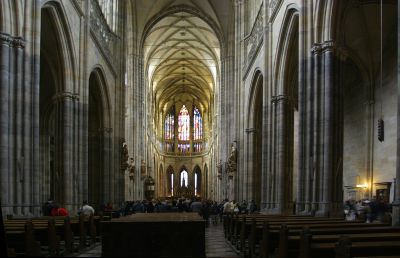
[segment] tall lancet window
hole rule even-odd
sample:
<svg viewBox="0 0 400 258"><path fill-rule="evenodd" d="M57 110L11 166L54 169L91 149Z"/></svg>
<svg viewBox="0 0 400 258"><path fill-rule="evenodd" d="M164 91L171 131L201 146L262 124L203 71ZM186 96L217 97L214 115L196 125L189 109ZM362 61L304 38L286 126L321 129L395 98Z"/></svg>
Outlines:
<svg viewBox="0 0 400 258"><path fill-rule="evenodd" d="M198 173L197 172L194 174L195 178L194 176L195 186L195 196L197 196L198 188Z"/></svg>
<svg viewBox="0 0 400 258"><path fill-rule="evenodd" d="M201 115L198 109L198 108L195 107L194 110L193 124L194 132L194 140L198 140L202 139L203 129L203 127Z"/></svg>
<svg viewBox="0 0 400 258"><path fill-rule="evenodd" d="M184 104L182 108L180 111L178 118L178 139L182 141L189 141L190 127L190 116L188 111L185 105Z"/></svg>
<svg viewBox="0 0 400 258"><path fill-rule="evenodd" d="M181 180L180 178L181 184L180 183L181 187L187 187L188 185L188 172L184 170L181 173Z"/></svg>
<svg viewBox="0 0 400 258"><path fill-rule="evenodd" d="M166 115L165 120L165 139L168 140L173 140L174 138L174 113L172 110L170 113Z"/></svg>
<svg viewBox="0 0 400 258"><path fill-rule="evenodd" d="M97 0L98 3L105 19L110 29L115 32L117 28L118 8L118 0Z"/></svg>

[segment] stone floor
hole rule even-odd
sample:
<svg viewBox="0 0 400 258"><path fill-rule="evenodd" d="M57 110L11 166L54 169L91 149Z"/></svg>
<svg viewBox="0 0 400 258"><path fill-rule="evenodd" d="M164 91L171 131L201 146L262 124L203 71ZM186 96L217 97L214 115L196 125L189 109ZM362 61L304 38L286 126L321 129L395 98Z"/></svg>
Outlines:
<svg viewBox="0 0 400 258"><path fill-rule="evenodd" d="M240 257L230 246L225 240L223 230L222 223L218 223L217 225L211 225L206 228L206 257L213 258L236 258ZM74 256L77 257L101 257L101 244L99 243L85 250Z"/></svg>

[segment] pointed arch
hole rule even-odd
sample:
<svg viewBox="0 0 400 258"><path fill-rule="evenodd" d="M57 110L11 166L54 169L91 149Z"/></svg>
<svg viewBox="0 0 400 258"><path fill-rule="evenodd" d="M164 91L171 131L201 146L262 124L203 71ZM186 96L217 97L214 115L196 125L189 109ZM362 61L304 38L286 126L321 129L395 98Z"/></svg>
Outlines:
<svg viewBox="0 0 400 258"><path fill-rule="evenodd" d="M76 85L75 86L76 78L76 57L71 28L70 28L66 13L61 2L55 1L48 1L42 6L41 10L46 13L49 17L54 26L55 37L60 48L60 55L62 62L60 65L62 66L62 81L64 82L61 89L59 89L60 92L64 92L73 93L77 92Z"/></svg>
<svg viewBox="0 0 400 258"><path fill-rule="evenodd" d="M209 199L210 194L209 191L211 183L209 180L208 164L206 163L204 166L202 180L203 184L202 185L202 197L208 199Z"/></svg>
<svg viewBox="0 0 400 258"><path fill-rule="evenodd" d="M176 180L177 181L174 177L174 170L172 166L170 166L172 165L168 166L166 176L166 181L168 182L168 186L167 188L169 197L170 196L174 196L176 187L175 184Z"/></svg>
<svg viewBox="0 0 400 258"><path fill-rule="evenodd" d="M187 168L183 165L180 170L179 177L179 186L182 187L188 187L190 183L189 172Z"/></svg>
<svg viewBox="0 0 400 258"><path fill-rule="evenodd" d="M99 99L101 103L101 107L103 112L102 117L102 126L104 127L111 128L112 120L112 112L110 96L109 94L107 81L104 75L106 74L102 66L101 65L98 65L94 66L89 75L89 82L91 79L96 81L96 91L97 89L99 95Z"/></svg>
<svg viewBox="0 0 400 258"><path fill-rule="evenodd" d="M165 180L163 180L164 171L163 169L163 165L161 164L159 165L157 181L158 189L158 193L157 193L159 197L163 197L166 196L166 192L167 192L165 185Z"/></svg>
<svg viewBox="0 0 400 258"><path fill-rule="evenodd" d="M248 141L247 148L249 153L247 163L247 184L249 195L247 198L255 200L259 205L261 201L262 191L262 143L263 129L262 125L263 117L263 105L264 107L263 99L264 85L263 87L264 78L260 69L256 69L253 76L250 91L248 113L247 127L246 131L248 132Z"/></svg>
<svg viewBox="0 0 400 258"><path fill-rule="evenodd" d="M202 196L202 173L200 168L199 165L196 165L193 170L193 181L194 191L195 196Z"/></svg>
<svg viewBox="0 0 400 258"><path fill-rule="evenodd" d="M294 48L295 43L293 41L296 37L298 43L299 25L299 6L292 4L288 6L284 17L282 29L281 29L277 46L277 52L275 58L276 67L274 74L275 84L277 88L275 90L275 95L288 95L289 88L285 87L285 78L287 78L287 69L290 65L290 56L293 51L297 51ZM297 49L298 52L298 46Z"/></svg>

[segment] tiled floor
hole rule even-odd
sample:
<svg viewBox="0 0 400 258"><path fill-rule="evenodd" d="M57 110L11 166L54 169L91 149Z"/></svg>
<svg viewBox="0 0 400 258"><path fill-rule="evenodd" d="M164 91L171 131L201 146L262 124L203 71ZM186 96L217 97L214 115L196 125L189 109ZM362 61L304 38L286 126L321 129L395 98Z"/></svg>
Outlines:
<svg viewBox="0 0 400 258"><path fill-rule="evenodd" d="M229 245L225 240L223 231L222 222L217 225L211 225L206 228L206 257L213 258L238 258L239 256ZM74 257L101 257L101 244L99 243L92 247L82 251L81 253Z"/></svg>
<svg viewBox="0 0 400 258"><path fill-rule="evenodd" d="M217 224L219 225L210 225L210 226L206 228L206 257L219 258L228 258L239 257L239 256L230 246L226 241L224 237L223 226L222 228L222 223Z"/></svg>

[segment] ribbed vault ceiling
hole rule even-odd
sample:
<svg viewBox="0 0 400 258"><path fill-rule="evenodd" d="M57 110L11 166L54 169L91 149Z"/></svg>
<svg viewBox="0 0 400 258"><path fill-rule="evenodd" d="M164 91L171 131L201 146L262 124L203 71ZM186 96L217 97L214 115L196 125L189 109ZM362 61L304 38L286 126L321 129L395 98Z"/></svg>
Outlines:
<svg viewBox="0 0 400 258"><path fill-rule="evenodd" d="M161 20L152 28L145 41L144 46L144 54L147 71L148 80L155 99L158 110L166 110L174 100L191 101L197 104L203 110L208 109L212 101L213 93L218 76L219 70L220 49L218 40L210 26L200 18L188 13L181 12L166 17Z"/></svg>

